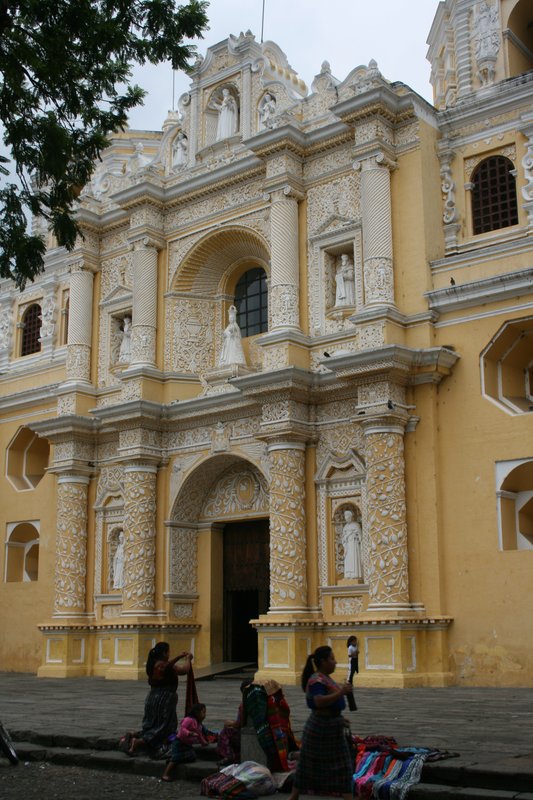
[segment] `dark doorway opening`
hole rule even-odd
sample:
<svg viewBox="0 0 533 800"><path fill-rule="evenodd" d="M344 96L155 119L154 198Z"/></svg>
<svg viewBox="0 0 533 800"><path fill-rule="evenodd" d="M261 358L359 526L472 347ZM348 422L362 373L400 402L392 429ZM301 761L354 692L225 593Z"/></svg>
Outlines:
<svg viewBox="0 0 533 800"><path fill-rule="evenodd" d="M257 632L248 622L269 610L269 519L264 519L226 524L223 533L224 616L224 660L257 663Z"/></svg>

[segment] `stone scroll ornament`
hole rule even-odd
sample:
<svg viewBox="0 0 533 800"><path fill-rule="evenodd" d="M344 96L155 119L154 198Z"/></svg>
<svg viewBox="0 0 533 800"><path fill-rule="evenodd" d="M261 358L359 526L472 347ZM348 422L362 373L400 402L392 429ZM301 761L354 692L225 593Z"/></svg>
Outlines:
<svg viewBox="0 0 533 800"><path fill-rule="evenodd" d="M305 524L304 499L305 495L304 480L304 451L297 449L274 449L269 452L271 477L270 494L270 579L271 607L280 610L284 608L307 607Z"/></svg>
<svg viewBox="0 0 533 800"><path fill-rule="evenodd" d="M55 587L54 614L79 614L85 612L85 587L87 544L87 504L88 482L69 482L59 479L57 490L57 516L58 520L56 546Z"/></svg>
<svg viewBox="0 0 533 800"><path fill-rule="evenodd" d="M407 539L403 444L403 435L391 432L367 433L367 485L369 552L369 568L368 581L370 588L370 601L373 606L387 607L404 606L409 604L408 584Z"/></svg>
<svg viewBox="0 0 533 800"><path fill-rule="evenodd" d="M124 475L124 563L123 594L124 612L151 612L154 608L155 582L155 524L156 506L155 489L156 475L154 471L134 470L126 469Z"/></svg>

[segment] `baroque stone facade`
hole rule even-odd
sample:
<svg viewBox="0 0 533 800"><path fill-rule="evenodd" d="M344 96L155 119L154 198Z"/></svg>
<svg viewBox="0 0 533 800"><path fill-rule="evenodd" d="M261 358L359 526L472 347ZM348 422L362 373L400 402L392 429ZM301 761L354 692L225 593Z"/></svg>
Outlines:
<svg viewBox="0 0 533 800"><path fill-rule="evenodd" d="M533 668L527 648L533 610L527 565L533 556L533 462L528 448L533 377L529 355L532 332L533 150L531 34L524 24L526 1L442 0L428 40L436 107L430 106L400 81L385 78L374 60L338 80L325 61L308 90L275 43L259 43L250 32L222 40L194 63L190 89L156 132L127 130L115 136L79 199L83 239L71 254L50 246L43 275L20 295L6 280L0 284L0 438L5 453L0 527L5 533L0 603L19 603L27 643L7 620L2 621L0 669L36 668L40 675L138 678L152 640L164 637L177 649L193 649L199 666L229 661L257 661L257 677L296 683L309 650L330 640L341 662L347 633L359 636L361 686L445 685L450 682L530 684ZM28 308L42 323L34 351L21 356ZM501 662L483 662L483 641L497 636ZM229 336L239 353L238 364L220 354ZM464 670L464 652L480 651L475 672ZM490 579L492 608L479 601ZM41 664L32 656L42 642Z"/></svg>

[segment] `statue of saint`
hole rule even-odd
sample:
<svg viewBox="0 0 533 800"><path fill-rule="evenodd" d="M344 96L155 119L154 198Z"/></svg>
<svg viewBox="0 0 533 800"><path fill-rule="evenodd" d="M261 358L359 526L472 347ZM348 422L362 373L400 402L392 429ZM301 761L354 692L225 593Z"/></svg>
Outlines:
<svg viewBox="0 0 533 800"><path fill-rule="evenodd" d="M150 163L150 159L144 155L144 146L142 142L137 142L135 146L134 153L130 158L127 165L127 172L130 174L136 173L145 167Z"/></svg>
<svg viewBox="0 0 533 800"><path fill-rule="evenodd" d="M336 286L335 303L336 306L351 306L355 305L355 279L354 264L351 258L346 254L342 254L337 265L335 277Z"/></svg>
<svg viewBox="0 0 533 800"><path fill-rule="evenodd" d="M10 333L10 317L9 312L6 308L0 312L0 349L7 349L9 345Z"/></svg>
<svg viewBox="0 0 533 800"><path fill-rule="evenodd" d="M229 89L223 87L222 92L222 100L218 102L212 99L211 106L219 111L216 135L216 141L220 141L237 134L237 117L238 115L236 102L230 93Z"/></svg>
<svg viewBox="0 0 533 800"><path fill-rule="evenodd" d="M130 363L131 355L131 317L125 315L123 322L122 337L120 346L118 362L121 364L126 364Z"/></svg>
<svg viewBox="0 0 533 800"><path fill-rule="evenodd" d="M345 523L342 530L342 542L344 550L344 578L362 578L361 548L361 543L362 533L360 524L354 521L352 511L346 510L344 514Z"/></svg>
<svg viewBox="0 0 533 800"><path fill-rule="evenodd" d="M259 108L260 129L267 129L272 127L272 121L276 111L276 100L271 94L267 93L264 97Z"/></svg>
<svg viewBox="0 0 533 800"><path fill-rule="evenodd" d="M113 589L123 589L124 563L124 536L123 532L120 532L116 549L113 560L113 568L112 585Z"/></svg>
<svg viewBox="0 0 533 800"><path fill-rule="evenodd" d="M223 343L221 353L219 359L219 366L225 366L233 364L239 364L246 365L246 362L242 346L241 333L239 326L236 320L237 312L236 306L231 305L228 312L229 324L225 329L223 335Z"/></svg>
<svg viewBox="0 0 533 800"><path fill-rule="evenodd" d="M172 169L181 169L186 165L188 148L187 139L181 130L179 131L173 142L172 151Z"/></svg>

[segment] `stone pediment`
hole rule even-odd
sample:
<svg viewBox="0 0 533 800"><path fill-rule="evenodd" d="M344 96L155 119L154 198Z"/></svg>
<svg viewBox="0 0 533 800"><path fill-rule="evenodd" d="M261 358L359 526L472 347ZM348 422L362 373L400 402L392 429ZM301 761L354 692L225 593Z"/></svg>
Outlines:
<svg viewBox="0 0 533 800"><path fill-rule="evenodd" d="M101 306L118 305L125 301L132 302L132 290L128 287L122 284L119 284L113 288L105 298L101 301Z"/></svg>
<svg viewBox="0 0 533 800"><path fill-rule="evenodd" d="M349 225L353 225L353 219L336 214L332 214L324 221L317 231L317 235L332 232Z"/></svg>

